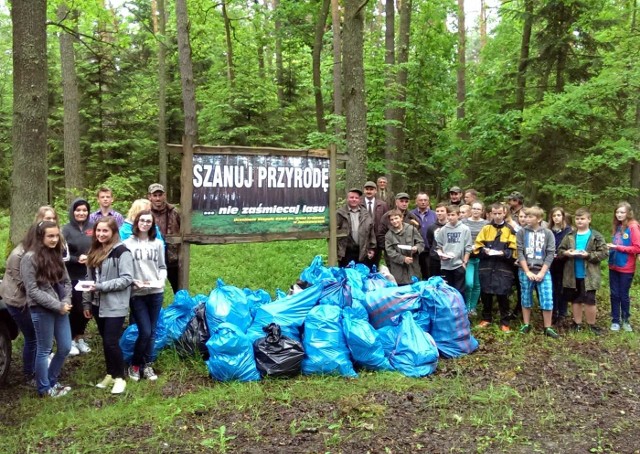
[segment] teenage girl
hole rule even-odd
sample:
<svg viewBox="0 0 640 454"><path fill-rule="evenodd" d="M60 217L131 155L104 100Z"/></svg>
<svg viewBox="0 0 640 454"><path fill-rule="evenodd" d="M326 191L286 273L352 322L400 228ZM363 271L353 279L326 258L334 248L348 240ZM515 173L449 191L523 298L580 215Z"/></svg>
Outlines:
<svg viewBox="0 0 640 454"><path fill-rule="evenodd" d="M476 315L476 309L480 293L479 264L479 254L472 253L470 257L466 268L465 283L465 298L468 312L470 316ZM475 243L476 238L482 228L489 223L483 216L484 206L481 202L477 201L471 204L471 216L461 221L470 229L472 241Z"/></svg>
<svg viewBox="0 0 640 454"><path fill-rule="evenodd" d="M571 231L571 227L564 209L561 207L554 207L550 212L549 220L550 228L554 235L555 239L555 251L554 259L550 268L550 272L552 281L553 301L553 313L552 320L554 325L561 324L564 319L567 315L567 302L563 295L562 285L564 264L565 259L558 257L557 254L558 248L566 235Z"/></svg>
<svg viewBox="0 0 640 454"><path fill-rule="evenodd" d="M135 344L128 374L132 380L137 381L141 378L156 380L157 376L151 365L157 325L163 301L163 296L167 272L164 254L164 245L156 236L156 226L154 218L150 210L139 212L133 222L133 234L124 243L133 255L134 276L134 282L133 296L131 300L131 311L138 327L138 337Z"/></svg>
<svg viewBox="0 0 640 454"><path fill-rule="evenodd" d="M607 244L609 251L609 268L611 311L612 323L610 329L614 331L619 331L622 323L623 330L629 332L633 331L630 321L630 289L635 271L636 257L640 252L640 227L634 217L630 204L622 201L615 209L613 219L613 238L612 243Z"/></svg>
<svg viewBox="0 0 640 454"><path fill-rule="evenodd" d="M124 321L128 313L131 288L133 281L133 262L131 253L119 239L118 226L114 218L110 217L101 217L94 226L91 250L87 255L87 279L93 282L83 294L84 314L86 318L95 317L102 340L107 373L103 380L95 386L105 388L112 385L111 394L119 394L125 391L126 386L123 355L119 343Z"/></svg>
<svg viewBox="0 0 640 454"><path fill-rule="evenodd" d="M60 230L56 222L42 221L35 225L35 239L20 261L20 271L26 294L26 301L29 306L37 343L35 365L35 377L39 396L59 397L68 393L71 388L61 385L57 380L71 346L71 335L68 315L71 308L71 283L62 258L62 247L60 239ZM49 364L48 357L52 350L54 337L57 344L57 351Z"/></svg>

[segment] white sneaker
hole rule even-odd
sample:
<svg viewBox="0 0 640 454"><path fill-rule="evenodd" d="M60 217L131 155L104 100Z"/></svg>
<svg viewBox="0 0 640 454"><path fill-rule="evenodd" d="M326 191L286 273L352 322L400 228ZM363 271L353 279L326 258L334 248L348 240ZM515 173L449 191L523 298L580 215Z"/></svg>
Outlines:
<svg viewBox="0 0 640 454"><path fill-rule="evenodd" d="M143 372L143 377L148 380L154 381L158 379L157 375L151 366L150 367L149 365L144 367Z"/></svg>
<svg viewBox="0 0 640 454"><path fill-rule="evenodd" d="M114 383L114 380L110 374L107 374L102 381L96 384L96 387L101 389L105 389L110 386Z"/></svg>
<svg viewBox="0 0 640 454"><path fill-rule="evenodd" d="M120 394L124 392L126 388L126 381L122 378L116 378L114 381L113 387L111 391L111 394Z"/></svg>
<svg viewBox="0 0 640 454"><path fill-rule="evenodd" d="M80 354L76 341L73 341L72 339L71 348L68 355L71 356L76 356Z"/></svg>
<svg viewBox="0 0 640 454"><path fill-rule="evenodd" d="M612 323L611 326L611 328L608 328L612 331L620 331L620 323Z"/></svg>
<svg viewBox="0 0 640 454"><path fill-rule="evenodd" d="M87 344L83 338L82 338L77 341L76 346L80 353L85 354L86 354L92 351L88 344Z"/></svg>
<svg viewBox="0 0 640 454"><path fill-rule="evenodd" d="M50 388L49 389L45 394L45 396L56 398L61 397L67 394L71 389L70 387L64 386L57 383L57 384Z"/></svg>
<svg viewBox="0 0 640 454"><path fill-rule="evenodd" d="M622 327L622 329L626 332L633 332L633 329L629 322L623 322Z"/></svg>

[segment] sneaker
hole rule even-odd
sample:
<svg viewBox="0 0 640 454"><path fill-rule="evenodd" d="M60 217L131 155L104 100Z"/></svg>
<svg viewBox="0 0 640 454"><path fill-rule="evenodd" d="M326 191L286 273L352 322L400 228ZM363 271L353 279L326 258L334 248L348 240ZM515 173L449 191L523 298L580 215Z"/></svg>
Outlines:
<svg viewBox="0 0 640 454"><path fill-rule="evenodd" d="M597 336L601 335L602 333L602 328L598 327L599 326L589 324L588 327L591 332L592 333Z"/></svg>
<svg viewBox="0 0 640 454"><path fill-rule="evenodd" d="M122 378L116 378L114 381L112 391L111 389L111 394L120 394L124 392L126 388L126 381Z"/></svg>
<svg viewBox="0 0 640 454"><path fill-rule="evenodd" d="M71 387L63 385L61 383L57 383L52 387L59 390L64 390L67 392L71 390Z"/></svg>
<svg viewBox="0 0 640 454"><path fill-rule="evenodd" d="M575 321L572 323L571 330L575 332L579 332L582 331L583 327L583 325L575 322Z"/></svg>
<svg viewBox="0 0 640 454"><path fill-rule="evenodd" d="M85 354L86 354L92 351L88 344L87 344L83 338L82 338L77 341L76 346L80 353Z"/></svg>
<svg viewBox="0 0 640 454"><path fill-rule="evenodd" d="M136 381L136 382L140 380L140 370L139 366L132 366L134 365L128 367L128 375L131 380Z"/></svg>
<svg viewBox="0 0 640 454"><path fill-rule="evenodd" d="M548 327L544 329L544 332L545 336L552 337L550 338L556 339L560 337L558 333L552 328L550 327Z"/></svg>
<svg viewBox="0 0 640 454"><path fill-rule="evenodd" d="M612 323L610 327L610 330L613 331L620 331L620 324L618 323Z"/></svg>
<svg viewBox="0 0 640 454"><path fill-rule="evenodd" d="M523 325L522 325L519 331L522 334L526 334L530 332L531 330L531 325L529 324L525 324Z"/></svg>
<svg viewBox="0 0 640 454"><path fill-rule="evenodd" d="M43 397L47 397L56 398L61 397L67 394L71 389L70 387L57 386L60 384L57 384L52 387L48 389L46 393L41 396Z"/></svg>
<svg viewBox="0 0 640 454"><path fill-rule="evenodd" d="M143 375L145 379L149 380L154 381L158 379L158 377L155 372L151 366L148 365L144 367L143 371Z"/></svg>
<svg viewBox="0 0 640 454"><path fill-rule="evenodd" d="M481 328L485 328L489 326L492 323L483 319L477 326Z"/></svg>
<svg viewBox="0 0 640 454"><path fill-rule="evenodd" d="M477 311L474 309L468 311L468 315L471 319L471 317L476 317L477 315Z"/></svg>
<svg viewBox="0 0 640 454"><path fill-rule="evenodd" d="M623 322L622 327L622 329L626 332L633 332L633 329L629 322Z"/></svg>
<svg viewBox="0 0 640 454"><path fill-rule="evenodd" d="M510 333L511 331L510 327L507 325L501 325L500 330L504 333Z"/></svg>
<svg viewBox="0 0 640 454"><path fill-rule="evenodd" d="M76 341L72 341L71 344L71 348L69 352L68 356L76 356L80 354L80 352L78 348L77 343Z"/></svg>
<svg viewBox="0 0 640 454"><path fill-rule="evenodd" d="M107 374L102 381L97 384L96 383L96 387L101 389L105 389L110 386L114 383L114 379L111 375Z"/></svg>

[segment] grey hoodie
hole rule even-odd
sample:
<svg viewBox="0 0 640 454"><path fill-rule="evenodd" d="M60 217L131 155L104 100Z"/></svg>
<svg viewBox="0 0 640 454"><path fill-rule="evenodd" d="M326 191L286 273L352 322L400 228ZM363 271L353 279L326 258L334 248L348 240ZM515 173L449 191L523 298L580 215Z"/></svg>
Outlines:
<svg viewBox="0 0 640 454"><path fill-rule="evenodd" d="M441 228L437 232L435 238L438 250L453 257L448 260L441 260L441 269L446 270L453 270L462 266L465 254L470 254L473 249L473 244L470 229L460 221L455 226L451 226L448 222Z"/></svg>
<svg viewBox="0 0 640 454"><path fill-rule="evenodd" d="M546 228L540 226L537 230L533 230L530 226L525 226L516 233L518 263L526 262L530 271L538 273L545 264L550 267L555 255L555 237L552 231Z"/></svg>

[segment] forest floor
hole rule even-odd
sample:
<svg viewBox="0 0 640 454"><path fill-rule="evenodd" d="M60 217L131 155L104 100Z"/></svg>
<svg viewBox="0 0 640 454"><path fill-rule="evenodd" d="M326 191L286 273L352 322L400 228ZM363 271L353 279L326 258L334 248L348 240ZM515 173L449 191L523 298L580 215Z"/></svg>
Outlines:
<svg viewBox="0 0 640 454"><path fill-rule="evenodd" d="M301 377L290 380L267 380L257 383L214 383L195 360L180 361L171 351L163 353L156 364L161 378L156 382L130 382L126 394L116 397L93 387L102 366L97 334L91 339L95 351L90 356L71 358L65 366L63 380L74 388L70 394L60 399L38 399L32 390L20 384L20 359L14 351L14 363L8 386L0 391L0 436L4 452L130 452L139 448L153 452L323 453L488 452L600 453L605 452L625 453L640 452L637 442L640 437L640 352L636 333L605 333L601 337L561 329L562 339L554 340L544 337L539 329L527 335L501 333L495 328L473 329L481 345L476 353L456 360L440 360L436 374L424 379L410 379L395 373L361 373L357 380L334 377Z"/></svg>

